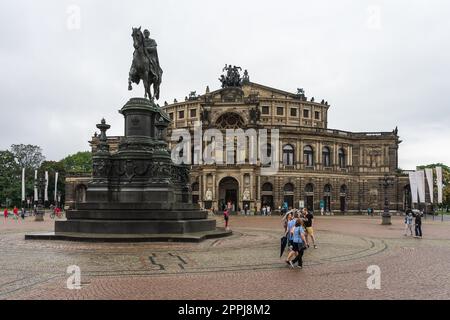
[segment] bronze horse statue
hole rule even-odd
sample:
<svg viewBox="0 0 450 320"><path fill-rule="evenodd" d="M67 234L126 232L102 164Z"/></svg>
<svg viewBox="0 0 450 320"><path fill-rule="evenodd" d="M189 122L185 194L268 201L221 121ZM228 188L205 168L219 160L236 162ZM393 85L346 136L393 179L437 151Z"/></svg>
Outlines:
<svg viewBox="0 0 450 320"><path fill-rule="evenodd" d="M145 93L144 97L153 100L150 88L153 84L154 98L159 99L162 71L160 67L156 50L156 43L154 40L144 37L140 27L138 28L132 28L133 45L135 49L133 56L132 64L129 72L128 85L128 90L132 90L132 82L138 84L139 84L142 79L145 89ZM146 49L146 40L150 42L151 46ZM147 30L145 32L149 34Z"/></svg>

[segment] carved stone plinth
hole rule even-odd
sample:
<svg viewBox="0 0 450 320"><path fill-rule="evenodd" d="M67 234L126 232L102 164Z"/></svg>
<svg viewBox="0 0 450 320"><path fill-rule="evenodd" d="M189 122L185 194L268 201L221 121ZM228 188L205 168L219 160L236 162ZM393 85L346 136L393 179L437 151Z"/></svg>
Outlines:
<svg viewBox="0 0 450 320"><path fill-rule="evenodd" d="M67 221L56 221L54 236L48 234L42 235L42 239L99 240L104 239L108 241L143 240L153 241L159 239L182 241L199 241L205 238L228 235L232 232L216 229L216 221L208 219L207 211L202 211L197 204L192 204L189 186L189 167L182 165L175 165L172 160L162 133L170 121L160 108L148 99L132 98L119 112L125 117L125 135L116 153L110 153L106 133L109 127L104 120L97 127L101 131L98 148L93 155L93 175L86 192L86 202L75 202L74 207L66 212ZM26 238L37 239L39 235L33 235Z"/></svg>

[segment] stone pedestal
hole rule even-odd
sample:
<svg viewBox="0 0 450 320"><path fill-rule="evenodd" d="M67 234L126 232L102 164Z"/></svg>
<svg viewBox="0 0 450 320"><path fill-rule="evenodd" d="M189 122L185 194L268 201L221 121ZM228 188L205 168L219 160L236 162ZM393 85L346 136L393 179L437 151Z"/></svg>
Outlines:
<svg viewBox="0 0 450 320"><path fill-rule="evenodd" d="M207 211L202 211L197 204L192 204L189 186L189 170L187 166L173 164L168 148L161 132L170 123L169 119L157 105L147 99L133 98L119 111L125 118L125 135L119 145L119 151L110 154L106 134L109 127L104 120L97 127L101 130L100 142L93 156L93 175L86 192L86 202L77 203L66 213L67 221L56 221L54 235L45 234L41 238L70 239L78 240L135 241L169 240L178 241L199 241L206 238L229 235L231 232L216 228L216 221L208 219ZM25 238L35 239L37 235L29 235Z"/></svg>
<svg viewBox="0 0 450 320"><path fill-rule="evenodd" d="M389 225L393 224L391 222L391 214L387 213L383 213L382 216L382 225Z"/></svg>

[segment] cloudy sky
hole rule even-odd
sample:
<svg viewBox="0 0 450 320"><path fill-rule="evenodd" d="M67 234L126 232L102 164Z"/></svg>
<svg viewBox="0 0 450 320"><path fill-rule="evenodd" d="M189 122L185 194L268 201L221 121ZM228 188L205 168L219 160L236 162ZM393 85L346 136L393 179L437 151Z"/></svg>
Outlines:
<svg viewBox="0 0 450 320"><path fill-rule="evenodd" d="M192 89L202 94L208 84L212 90L219 87L218 77L225 63L241 66L249 70L252 81L292 92L302 86L308 96L328 100L331 105L329 113L329 128L353 131L392 131L397 125L403 142L400 147L400 168L411 169L420 164L439 162L450 164L450 100L449 95L450 3L446 1L345 1L264 1L164 0L129 1L93 0L79 1L45 0L37 1L0 1L0 107L2 119L0 149L5 149L14 143L41 145L48 160L59 160L68 154L89 148L87 141L96 129L95 125L103 116L112 126L110 135L122 135L124 119L117 112L129 97L143 94L143 88L135 88L131 93L127 91L127 79L132 55L131 26L149 28L158 45L160 62L164 72L160 103L183 99Z"/></svg>

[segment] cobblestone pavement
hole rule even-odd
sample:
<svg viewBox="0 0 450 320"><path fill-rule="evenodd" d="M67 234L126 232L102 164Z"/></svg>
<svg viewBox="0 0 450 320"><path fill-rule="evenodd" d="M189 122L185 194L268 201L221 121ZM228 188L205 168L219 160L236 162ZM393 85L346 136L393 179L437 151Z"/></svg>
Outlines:
<svg viewBox="0 0 450 320"><path fill-rule="evenodd" d="M393 226L381 226L379 217L354 216L315 217L315 227L318 249L309 248L305 253L303 270L291 270L279 257L279 243L282 232L280 217L231 217L230 225L234 232L232 237L208 240L201 243L146 243L124 244L24 240L24 234L31 231L53 231L53 221L48 219L44 223L35 222L29 217L26 221L16 222L11 219L0 223L0 299L383 299L450 299L450 222L426 220L423 227L425 238L419 239L403 236L403 217L393 217ZM67 290L67 266L76 265L81 269L81 290ZM367 267L371 265L378 265L381 270L381 290L368 290L366 283L368 276ZM222 220L218 217L218 224L223 225Z"/></svg>

